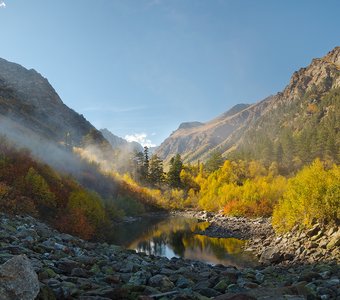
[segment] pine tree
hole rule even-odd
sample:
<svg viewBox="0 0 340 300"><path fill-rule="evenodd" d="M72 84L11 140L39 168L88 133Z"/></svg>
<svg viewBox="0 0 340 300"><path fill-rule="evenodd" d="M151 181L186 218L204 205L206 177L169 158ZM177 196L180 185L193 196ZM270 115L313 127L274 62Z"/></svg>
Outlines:
<svg viewBox="0 0 340 300"><path fill-rule="evenodd" d="M167 175L169 186L175 188L180 188L182 184L181 185L181 181L180 174L183 168L183 162L182 162L180 154L178 154L170 159L170 167L169 171Z"/></svg>
<svg viewBox="0 0 340 300"><path fill-rule="evenodd" d="M163 165L163 161L156 155L152 155L152 156L149 163L149 180L150 184L155 185L159 185L164 182L165 177L164 176Z"/></svg>
<svg viewBox="0 0 340 300"><path fill-rule="evenodd" d="M143 182L147 183L149 180L149 157L148 148L146 145L144 148L143 165L142 163L141 177Z"/></svg>
<svg viewBox="0 0 340 300"><path fill-rule="evenodd" d="M224 159L221 152L217 150L216 150L212 152L209 158L205 164L205 168L209 173L212 172L216 171L218 169L223 165L224 161Z"/></svg>
<svg viewBox="0 0 340 300"><path fill-rule="evenodd" d="M136 152L133 160L134 164L133 173L132 175L135 180L141 182L143 179L142 172L143 174L144 167L143 169L144 161L144 156L143 152Z"/></svg>

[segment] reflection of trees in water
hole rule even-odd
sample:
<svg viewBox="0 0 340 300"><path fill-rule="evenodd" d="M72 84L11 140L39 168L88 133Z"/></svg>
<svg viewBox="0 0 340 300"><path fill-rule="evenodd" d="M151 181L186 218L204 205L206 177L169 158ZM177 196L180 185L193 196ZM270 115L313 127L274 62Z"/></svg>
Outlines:
<svg viewBox="0 0 340 300"><path fill-rule="evenodd" d="M165 252L167 244L168 244L167 240L167 236L168 235L164 234L163 235L154 237L152 239L140 241L137 246L137 250L140 251L150 254L165 256Z"/></svg>
<svg viewBox="0 0 340 300"><path fill-rule="evenodd" d="M185 252L185 247L183 243L183 237L189 234L186 232L188 231L183 230L179 231L174 231L167 234L164 233L158 236L154 236L150 239L141 241L138 243L137 250L147 253L158 255L165 255L165 251L167 246L171 248L176 255L183 257Z"/></svg>
<svg viewBox="0 0 340 300"><path fill-rule="evenodd" d="M172 247L175 254L181 257L183 257L185 252L185 247L183 241L183 237L186 235L188 235L188 231L183 230L181 231L171 232L169 236L169 243Z"/></svg>
<svg viewBox="0 0 340 300"><path fill-rule="evenodd" d="M141 219L134 222L116 224L113 231L107 234L108 236L108 240L110 243L127 247L142 236L148 236L152 235L156 228L157 230L157 224L163 221L164 219L149 217Z"/></svg>
<svg viewBox="0 0 340 300"><path fill-rule="evenodd" d="M237 262L241 265L244 259L248 260L242 252L244 241L231 238L212 238L193 233L196 231L203 230L210 224L206 222L199 223L193 219L175 217L166 219L146 218L137 222L123 224L120 228L116 230L116 240L120 240L119 244L149 254L164 256L169 255L169 250L172 250L175 255L182 257L186 256L186 250L190 251L193 257L200 260L211 261L211 258L215 258L219 261L228 263Z"/></svg>
<svg viewBox="0 0 340 300"><path fill-rule="evenodd" d="M186 237L183 242L185 246L193 251L197 251L198 248L202 252L209 252L214 254L218 259L223 259L229 254L233 255L241 253L245 242L234 238L213 238L201 235L196 235L195 234Z"/></svg>
<svg viewBox="0 0 340 300"><path fill-rule="evenodd" d="M154 254L153 251L151 243L151 241L147 240L149 241L143 241L139 242L136 250L140 252L143 252L149 254Z"/></svg>

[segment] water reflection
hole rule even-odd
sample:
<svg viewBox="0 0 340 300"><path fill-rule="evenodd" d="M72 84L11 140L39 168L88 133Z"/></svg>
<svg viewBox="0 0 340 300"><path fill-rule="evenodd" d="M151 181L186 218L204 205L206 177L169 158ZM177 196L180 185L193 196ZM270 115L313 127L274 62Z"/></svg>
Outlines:
<svg viewBox="0 0 340 300"><path fill-rule="evenodd" d="M256 260L251 255L243 252L244 241L232 238L212 238L194 233L208 227L210 223L204 222L199 222L195 219L191 219L182 217L168 217L164 219L156 218L144 218L138 221L117 226L112 234L110 241L115 244L121 245L127 248L154 255L163 256L170 258L175 257L180 257L202 261L214 264L234 265L239 267L254 266Z"/></svg>

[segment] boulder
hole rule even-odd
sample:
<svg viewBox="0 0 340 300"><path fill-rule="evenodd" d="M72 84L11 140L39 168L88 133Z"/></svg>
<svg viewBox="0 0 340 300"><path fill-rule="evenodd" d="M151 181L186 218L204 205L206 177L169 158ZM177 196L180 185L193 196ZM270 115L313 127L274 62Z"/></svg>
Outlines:
<svg viewBox="0 0 340 300"><path fill-rule="evenodd" d="M309 237L311 237L315 235L319 232L320 228L320 225L319 224L315 224L312 228L307 231L306 234Z"/></svg>
<svg viewBox="0 0 340 300"><path fill-rule="evenodd" d="M77 262L76 262L67 258L62 258L57 262L57 266L62 272L67 274L71 274L72 270L80 266L79 265Z"/></svg>
<svg viewBox="0 0 340 300"><path fill-rule="evenodd" d="M29 259L24 255L18 255L7 261L7 262L0 266L0 300L30 300L35 299L39 292L40 288L37 274L35 272L31 264Z"/></svg>
<svg viewBox="0 0 340 300"><path fill-rule="evenodd" d="M268 248L264 250L260 258L260 262L263 263L272 263L279 262L281 258L281 254L277 248L275 247L268 247Z"/></svg>
<svg viewBox="0 0 340 300"><path fill-rule="evenodd" d="M162 275L158 274L150 278L148 283L151 287L155 287L160 289L163 292L168 291L174 288L174 284L170 281L168 277L164 275Z"/></svg>
<svg viewBox="0 0 340 300"><path fill-rule="evenodd" d="M139 271L133 274L129 280L129 284L134 285L146 285L148 278L152 276L151 275L149 272L142 270L143 271Z"/></svg>
<svg viewBox="0 0 340 300"><path fill-rule="evenodd" d="M218 296L222 294L216 290L215 290L211 288L204 288L202 289L201 289L197 291L199 294L209 298L217 297Z"/></svg>
<svg viewBox="0 0 340 300"><path fill-rule="evenodd" d="M180 275L176 282L176 286L181 289L190 287L194 285L193 281L189 279L185 278L185 277Z"/></svg>
<svg viewBox="0 0 340 300"><path fill-rule="evenodd" d="M224 279L220 280L214 287L214 289L222 293L224 293L225 292L227 288L230 283L228 280Z"/></svg>
<svg viewBox="0 0 340 300"><path fill-rule="evenodd" d="M340 245L340 229L339 231L335 233L332 235L330 240L328 244L327 245L327 249L331 249L336 247Z"/></svg>
<svg viewBox="0 0 340 300"><path fill-rule="evenodd" d="M298 280L299 282L303 281L307 282L311 282L318 279L321 279L322 277L319 273L311 271L304 271L306 272L301 272L303 273L299 276Z"/></svg>

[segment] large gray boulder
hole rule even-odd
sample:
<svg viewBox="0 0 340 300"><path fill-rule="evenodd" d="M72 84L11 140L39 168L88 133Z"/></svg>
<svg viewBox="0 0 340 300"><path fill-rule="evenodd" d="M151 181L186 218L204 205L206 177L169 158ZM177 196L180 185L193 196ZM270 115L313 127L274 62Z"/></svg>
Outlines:
<svg viewBox="0 0 340 300"><path fill-rule="evenodd" d="M263 252L260 258L260 262L265 264L269 264L279 262L281 258L281 254L279 250L275 247L267 247Z"/></svg>
<svg viewBox="0 0 340 300"><path fill-rule="evenodd" d="M31 300L35 299L39 292L40 288L37 274L35 272L31 264L29 259L24 255L18 255L7 261L7 262L0 266L0 300Z"/></svg>

